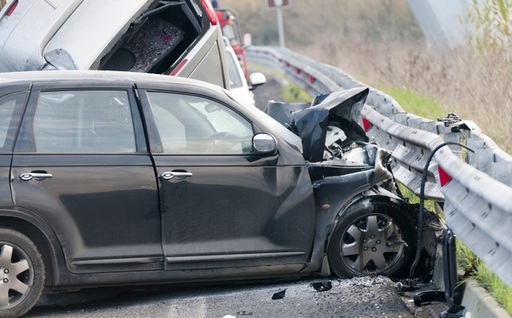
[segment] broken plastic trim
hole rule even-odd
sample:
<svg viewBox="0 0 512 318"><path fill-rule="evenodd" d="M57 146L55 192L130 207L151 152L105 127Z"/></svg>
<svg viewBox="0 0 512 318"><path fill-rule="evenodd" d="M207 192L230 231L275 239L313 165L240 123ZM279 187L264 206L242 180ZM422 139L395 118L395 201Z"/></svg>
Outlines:
<svg viewBox="0 0 512 318"><path fill-rule="evenodd" d="M60 48L48 52L44 54L44 57L47 62L56 68L62 70L76 70L77 68L75 63L73 59L69 53L64 49Z"/></svg>

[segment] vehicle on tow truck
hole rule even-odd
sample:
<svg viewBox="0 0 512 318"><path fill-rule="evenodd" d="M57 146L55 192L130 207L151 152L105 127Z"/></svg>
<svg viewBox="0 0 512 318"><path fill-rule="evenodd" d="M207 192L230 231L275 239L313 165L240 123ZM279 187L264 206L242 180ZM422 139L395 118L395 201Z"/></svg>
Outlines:
<svg viewBox="0 0 512 318"><path fill-rule="evenodd" d="M115 70L166 74L203 80L229 89L229 79L223 37L215 12L209 0L111 0L107 1L93 0L11 0L0 12L0 46L2 50L2 56L0 60L0 72L8 72L38 70Z"/></svg>

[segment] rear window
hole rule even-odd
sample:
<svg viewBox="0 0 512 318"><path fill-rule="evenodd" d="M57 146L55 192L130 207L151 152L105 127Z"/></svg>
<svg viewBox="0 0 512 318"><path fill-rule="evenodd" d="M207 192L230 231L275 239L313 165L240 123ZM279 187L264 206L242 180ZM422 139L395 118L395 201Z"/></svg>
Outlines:
<svg viewBox="0 0 512 318"><path fill-rule="evenodd" d="M33 121L33 131L35 150L41 153L129 153L136 152L135 140L133 123L126 91L94 91L66 91L42 92L38 98L36 110Z"/></svg>
<svg viewBox="0 0 512 318"><path fill-rule="evenodd" d="M24 93L22 94L12 95L0 98L0 151L10 151L12 147L16 129L17 125L15 111L20 110L23 106L26 98L26 94Z"/></svg>

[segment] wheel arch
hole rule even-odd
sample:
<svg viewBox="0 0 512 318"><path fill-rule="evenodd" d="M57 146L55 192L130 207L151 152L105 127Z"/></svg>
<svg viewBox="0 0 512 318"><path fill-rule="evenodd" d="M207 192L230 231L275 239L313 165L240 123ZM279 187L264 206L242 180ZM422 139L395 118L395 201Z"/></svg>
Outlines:
<svg viewBox="0 0 512 318"><path fill-rule="evenodd" d="M350 209L356 209L365 206L377 204L391 204L399 207L402 209L407 210L406 212L412 212L410 207L408 202L402 198L391 192L379 187L375 187L354 197L338 211L334 222L332 226L326 243L326 247L329 246L334 230L342 217ZM415 219L416 215L413 213L411 213L410 216Z"/></svg>
<svg viewBox="0 0 512 318"><path fill-rule="evenodd" d="M18 216L10 215L4 211L0 215L0 228L4 228L14 230L28 237L37 247L42 257L45 268L45 286L49 287L53 285L57 274L56 269L58 266L59 259L63 260L63 255L60 249L55 248L59 241L51 228L46 224L23 218Z"/></svg>

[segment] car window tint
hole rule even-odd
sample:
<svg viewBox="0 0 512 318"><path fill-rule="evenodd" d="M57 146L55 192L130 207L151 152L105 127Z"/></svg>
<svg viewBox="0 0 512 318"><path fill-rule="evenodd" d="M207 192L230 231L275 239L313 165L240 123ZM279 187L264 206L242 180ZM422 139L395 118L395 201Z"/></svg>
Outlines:
<svg viewBox="0 0 512 318"><path fill-rule="evenodd" d="M33 125L35 146L37 152L50 153L130 153L136 151L133 123L126 91L108 91L98 90L96 91L64 91L42 92L38 99Z"/></svg>
<svg viewBox="0 0 512 318"><path fill-rule="evenodd" d="M17 105L21 105L25 99L25 94L19 94L17 95L13 95L1 98L0 101L0 149L8 148L8 144L10 145L14 136L8 134L9 130L13 128L12 121L15 108Z"/></svg>
<svg viewBox="0 0 512 318"><path fill-rule="evenodd" d="M228 107L212 100L195 96L155 92L150 92L148 95L158 131L161 139L163 148L165 153L182 154L244 154L252 152L252 141L253 131L251 123L243 117Z"/></svg>

